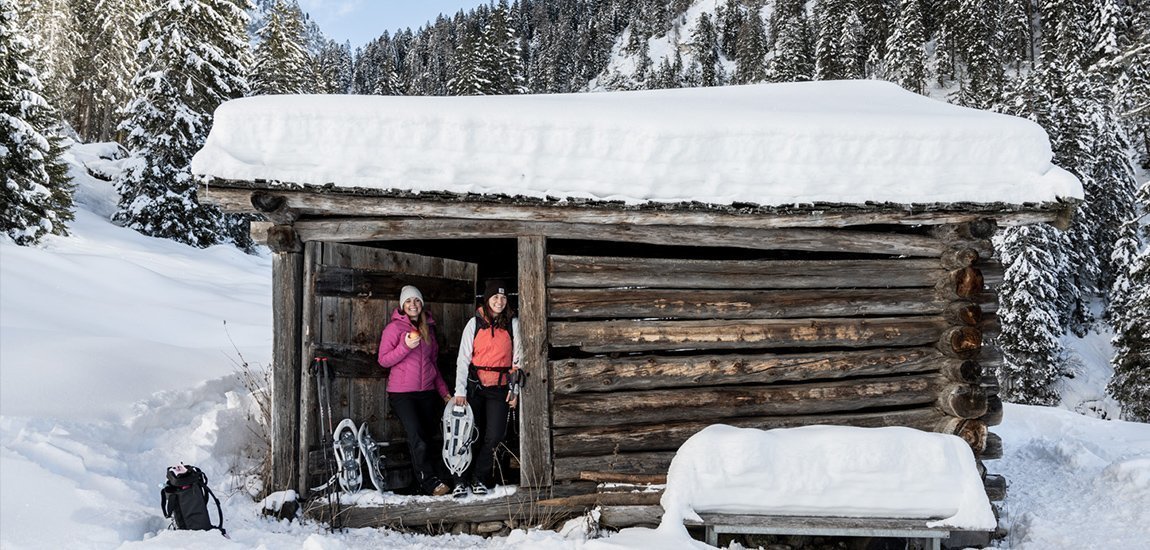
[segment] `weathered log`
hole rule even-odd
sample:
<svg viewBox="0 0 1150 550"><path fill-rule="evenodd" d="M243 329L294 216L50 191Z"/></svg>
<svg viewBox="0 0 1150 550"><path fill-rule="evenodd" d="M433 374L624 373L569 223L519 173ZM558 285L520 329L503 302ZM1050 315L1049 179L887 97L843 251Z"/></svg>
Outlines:
<svg viewBox="0 0 1150 550"><path fill-rule="evenodd" d="M759 416L808 414L854 411L883 407L904 407L936 402L940 395L954 393L942 375L923 375L919 374L879 379L867 379L774 386L695 388L633 392L589 393L570 395L556 395L553 404L553 427L586 426L600 426Z"/></svg>
<svg viewBox="0 0 1150 550"><path fill-rule="evenodd" d="M989 337L997 337L1001 332L1002 327L1000 319L997 313L990 313L983 316L981 320L978 324L978 328Z"/></svg>
<svg viewBox="0 0 1150 550"><path fill-rule="evenodd" d="M300 216L299 212L289 206L286 199L281 195L272 194L260 191L256 191L251 194L250 201L253 207L268 220L278 225L290 225L296 221Z"/></svg>
<svg viewBox="0 0 1150 550"><path fill-rule="evenodd" d="M988 396L999 396L1000 390L999 382L996 376L992 375L984 375L980 384L980 385Z"/></svg>
<svg viewBox="0 0 1150 550"><path fill-rule="evenodd" d="M982 347L982 334L977 328L964 326L962 327L950 327L945 329L938 342L938 349L949 356L970 359L977 357Z"/></svg>
<svg viewBox="0 0 1150 550"><path fill-rule="evenodd" d="M983 369L981 364L976 361L970 360L963 360L949 359L951 360L941 362L940 372L947 376L951 381L967 384L980 385L983 377Z"/></svg>
<svg viewBox="0 0 1150 550"><path fill-rule="evenodd" d="M985 490L990 501L995 502L1002 502L1007 496L1007 482L1005 477L1000 475L991 474L984 477L983 481Z"/></svg>
<svg viewBox="0 0 1150 550"><path fill-rule="evenodd" d="M659 321L552 322L549 327L550 344L557 347L576 346L590 352L622 352L673 349L762 349L773 348L915 346L936 342L948 324L940 316L932 317L780 319Z"/></svg>
<svg viewBox="0 0 1150 550"><path fill-rule="evenodd" d="M276 224L267 228L264 243L275 253L297 253L302 252L302 243L295 231L290 225L280 225Z"/></svg>
<svg viewBox="0 0 1150 550"><path fill-rule="evenodd" d="M618 319L629 318L700 319L788 318L896 315L935 315L947 312L952 305L929 289L839 289L815 290L684 290L620 288L606 289L578 289L554 288L549 291L548 303L551 317L573 319L598 318Z"/></svg>
<svg viewBox="0 0 1150 550"><path fill-rule="evenodd" d="M944 279L939 282L940 287L939 291L953 291L956 296L970 300L977 300L983 290L984 280L980 269L972 267L966 267L951 271Z"/></svg>
<svg viewBox="0 0 1150 550"><path fill-rule="evenodd" d="M554 465L553 479L558 481L565 480L578 480L581 472L591 470L614 473L629 474L652 475L665 474L676 451L664 452L626 453L611 454L603 456L578 456L555 458Z"/></svg>
<svg viewBox="0 0 1150 550"><path fill-rule="evenodd" d="M944 412L955 417L967 419L974 419L980 417L986 413L988 407L986 394L979 386L970 384L961 384L948 387L946 391L938 397L938 406Z"/></svg>
<svg viewBox="0 0 1150 550"><path fill-rule="evenodd" d="M672 451L678 449L688 438L714 422L706 419L698 421L670 422L655 424L633 424L593 427L557 428L553 431L553 445L557 457L589 455L597 456L621 453ZM921 406L917 408L890 412L870 412L791 416L753 417L722 419L722 423L737 427L763 429L786 428L810 425L838 425L864 427L904 426L932 432L958 435L975 423L948 416L932 406Z"/></svg>
<svg viewBox="0 0 1150 550"><path fill-rule="evenodd" d="M957 269L972 266L977 263L980 257L978 250L962 245L958 245L944 250L941 259L941 264L944 268L951 269Z"/></svg>
<svg viewBox="0 0 1150 550"><path fill-rule="evenodd" d="M271 478L272 490L294 489L299 478L296 459L298 455L297 442L300 419L300 394L303 361L300 344L302 331L304 262L303 254L295 252L273 254L273 345L272 390L270 422Z"/></svg>
<svg viewBox="0 0 1150 550"><path fill-rule="evenodd" d="M1003 403L1000 397L996 394L992 395L988 394L987 399L987 412L978 419L988 426L995 426L1001 424L1003 417Z"/></svg>
<svg viewBox="0 0 1150 550"><path fill-rule="evenodd" d="M984 218L961 223L938 225L931 227L929 233L940 240L945 241L982 240L991 238L998 228L993 219Z"/></svg>
<svg viewBox="0 0 1150 550"><path fill-rule="evenodd" d="M863 225L892 224L912 226L943 224L972 224L971 237L983 238L972 228L987 216L995 216L1008 225L1050 222L1062 214L1048 205L1028 209L995 207L944 209L937 205L921 208L860 208L857 204L832 209L825 205L813 205L808 208L786 207L774 212L749 212L700 211L695 203L682 208L661 206L657 208L616 208L611 205L589 207L577 202L561 203L505 204L482 197L472 201L426 199L415 197L394 197L323 191L277 189L265 191L284 197L288 206L310 216L406 216L517 220L560 221L603 224L658 225L696 225L763 228L784 227L839 227ZM213 180L210 185L202 186L198 190L201 201L218 206L231 213L252 213L251 194L262 190L253 190L248 182Z"/></svg>
<svg viewBox="0 0 1150 550"><path fill-rule="evenodd" d="M538 521L541 514L537 501L545 496L561 497L565 495L562 487L556 486L548 489L552 496L542 492L523 488L510 495L460 502L454 499L426 501L418 500L402 504L391 504L380 506L354 506L340 507L337 522L346 528L387 527L395 529L426 528L442 528L445 522L470 522L475 523L489 521L521 520ZM333 519L330 515L333 507L327 506L325 500L317 499L308 504L304 515L330 524ZM585 511L583 506L565 508L553 507L546 511L547 515L579 514Z"/></svg>
<svg viewBox="0 0 1150 550"><path fill-rule="evenodd" d="M1003 452L1003 442L1000 436L990 431L987 435L984 447L980 450L976 449L976 456L984 460L998 459L1002 458Z"/></svg>
<svg viewBox="0 0 1150 550"><path fill-rule="evenodd" d="M623 474L606 472L592 471L582 471L579 476L579 480L592 481L599 483L611 483L645 485L657 485L666 484L667 480L667 476L662 474L650 475Z"/></svg>
<svg viewBox="0 0 1150 550"><path fill-rule="evenodd" d="M553 255L548 257L549 288L583 288L638 287L696 289L777 289L856 288L918 288L933 287L950 273L934 259L829 260L711 260Z"/></svg>
<svg viewBox="0 0 1150 550"><path fill-rule="evenodd" d="M324 265L319 268L316 278L315 291L318 296L338 296L371 299L395 299L404 285L415 285L421 290L427 302L472 304L474 300L474 283L470 281L449 279L441 277L426 276Z"/></svg>
<svg viewBox="0 0 1150 550"><path fill-rule="evenodd" d="M944 433L956 435L963 439L972 449L976 453L980 452L985 446L988 433L986 424L976 419L965 419L948 416L934 431L938 433Z"/></svg>
<svg viewBox="0 0 1150 550"><path fill-rule="evenodd" d="M955 301L948 304L943 314L945 319L952 324L970 326L977 326L983 318L983 313L980 307L972 302L966 301Z"/></svg>
<svg viewBox="0 0 1150 550"><path fill-rule="evenodd" d="M324 344L314 345L313 357L327 357L329 370L333 378L387 378L389 370L379 366L376 355L370 351L366 349L348 345Z"/></svg>
<svg viewBox="0 0 1150 550"><path fill-rule="evenodd" d="M937 349L921 348L889 348L853 351L788 354L672 356L636 356L616 358L602 356L580 359L551 360L554 392L559 395L589 391L608 391L736 384L758 384L785 381L800 381L942 370L955 380L977 382L981 379L981 370L968 365L966 361L944 357Z"/></svg>
<svg viewBox="0 0 1150 550"><path fill-rule="evenodd" d="M985 261L980 263L979 268L983 273L984 283L988 289L996 289L1001 285L1004 280L1004 266L996 261Z"/></svg>
<svg viewBox="0 0 1150 550"><path fill-rule="evenodd" d="M603 505L658 505L663 491L652 491L637 493L598 493L540 500L535 503L540 506L551 507L593 507Z"/></svg>
<svg viewBox="0 0 1150 550"><path fill-rule="evenodd" d="M461 219L329 218L320 220L300 219L294 225L304 241L353 241L478 238L514 238L531 235L558 238L641 243L660 245L727 247L762 250L778 250L869 254L886 256L939 257L945 245L933 238L917 235L869 231L795 228L759 229L716 226L646 225L601 225L578 223L514 221L473 218Z"/></svg>
<svg viewBox="0 0 1150 550"><path fill-rule="evenodd" d="M522 354L522 368L531 376L530 383L524 385L521 396L520 435L520 469L521 485L533 487L546 487L551 485L552 456L549 421L551 405L549 371L547 367L545 259L546 243L544 237L521 237L518 242L518 279L522 309L520 313L521 331L519 342Z"/></svg>
<svg viewBox="0 0 1150 550"><path fill-rule="evenodd" d="M645 506L600 506L599 525L615 529L638 526L654 527L660 524L664 509L659 505L649 505Z"/></svg>

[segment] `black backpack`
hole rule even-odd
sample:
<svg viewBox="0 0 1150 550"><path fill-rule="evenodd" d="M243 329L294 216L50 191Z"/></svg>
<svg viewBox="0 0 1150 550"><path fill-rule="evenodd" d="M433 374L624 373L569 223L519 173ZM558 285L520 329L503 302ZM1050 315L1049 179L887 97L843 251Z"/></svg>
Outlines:
<svg viewBox="0 0 1150 550"><path fill-rule="evenodd" d="M161 491L161 507L165 517L172 519L172 528L183 530L203 530L218 529L221 533L227 535L223 526L222 509L219 501L209 488L206 475L197 467L180 464L167 469L167 482ZM215 501L220 525L212 525L207 506L209 496Z"/></svg>

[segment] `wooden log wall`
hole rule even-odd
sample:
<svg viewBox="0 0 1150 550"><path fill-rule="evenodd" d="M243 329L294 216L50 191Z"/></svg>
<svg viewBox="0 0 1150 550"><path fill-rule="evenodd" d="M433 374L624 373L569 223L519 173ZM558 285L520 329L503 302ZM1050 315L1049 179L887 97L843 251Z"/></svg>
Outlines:
<svg viewBox="0 0 1150 550"><path fill-rule="evenodd" d="M980 268L989 255L993 223L976 222L882 240L845 228L833 240L857 245L845 249L783 240L779 250L820 249L808 259L710 260L651 257L551 255L547 257L548 336L552 385L552 437L555 481L605 474L664 475L672 455L682 442L707 425L720 422L743 427L770 428L822 424L865 426L905 426L961 436L979 454L995 439L986 428L1001 421L1002 404L981 360L988 342L983 331L994 334L996 301ZM860 243L883 243L870 255L858 256ZM755 247L770 251L770 240Z"/></svg>

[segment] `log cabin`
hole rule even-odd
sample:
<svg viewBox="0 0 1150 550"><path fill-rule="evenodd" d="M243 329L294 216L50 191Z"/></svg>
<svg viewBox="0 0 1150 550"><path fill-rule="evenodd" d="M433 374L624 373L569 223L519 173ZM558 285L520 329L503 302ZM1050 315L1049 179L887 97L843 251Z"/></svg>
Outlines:
<svg viewBox="0 0 1150 550"><path fill-rule="evenodd" d="M515 278L527 382L503 470L505 482L520 487L504 506L455 502L354 508L345 512L344 524L413 527L506 519L603 507L603 523L617 527L658 521L658 493L604 493L601 482L660 483L679 444L713 423L764 429L808 425L903 426L960 436L981 461L1001 456L1001 440L988 430L1003 419L994 373L1003 358L996 348L996 288L1004 276L989 239L1001 228L1022 224L1064 224L1083 191L1075 178L1052 164L1048 137L1030 121L948 105L883 83L858 81L569 95L433 98L420 97L268 96L224 103L192 171L204 177L198 198L227 212L255 215L251 234L273 252L274 311L271 488L297 490L305 497L328 477L312 363L325 357L335 374L334 416L365 423L387 443L388 483L400 493L412 483L401 428L388 407L384 370L374 363L379 335L405 283L419 286L438 324L442 372L451 385L461 329L474 312L477 285L493 275ZM990 498L1004 498L1005 481L981 468Z"/></svg>

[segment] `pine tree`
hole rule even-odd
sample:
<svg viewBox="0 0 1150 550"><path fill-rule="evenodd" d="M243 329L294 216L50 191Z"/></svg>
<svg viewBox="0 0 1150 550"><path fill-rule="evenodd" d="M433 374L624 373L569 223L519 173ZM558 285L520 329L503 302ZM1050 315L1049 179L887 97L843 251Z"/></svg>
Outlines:
<svg viewBox="0 0 1150 550"><path fill-rule="evenodd" d="M692 41L690 47L692 56L698 63L700 72L699 77L701 86L717 86L723 84L723 77L720 54L719 39L717 31L709 15L705 11L698 18L691 37Z"/></svg>
<svg viewBox="0 0 1150 550"><path fill-rule="evenodd" d="M16 15L19 28L23 29L24 34L31 42L28 63L36 69L43 87L43 96L53 105L68 105L72 103L70 86L75 76L75 64L80 57L83 38L78 31L71 0L36 0L32 2L18 2Z"/></svg>
<svg viewBox="0 0 1150 550"><path fill-rule="evenodd" d="M42 95L42 87L35 69L30 63L32 43L16 30L15 7L10 0L0 0L0 228L19 245L36 244L46 233L66 234L66 223L72 219L72 185L61 157L62 151L61 139L53 132L58 123L53 110Z"/></svg>
<svg viewBox="0 0 1150 550"><path fill-rule="evenodd" d="M253 95L278 94L303 94L312 92L315 78L311 73L313 65L307 50L303 14L295 4L282 0L276 0L264 20L264 25L256 32L260 42L255 49L250 83Z"/></svg>
<svg viewBox="0 0 1150 550"><path fill-rule="evenodd" d="M886 42L886 55L882 62L884 78L908 90L921 94L925 93L926 82L926 72L923 45L925 41L925 34L919 0L900 0L899 10L893 31Z"/></svg>
<svg viewBox="0 0 1150 550"><path fill-rule="evenodd" d="M997 374L1004 399L1013 402L1053 406L1059 402L1057 382L1067 375L1057 314L1050 309L1058 294L1058 276L1065 271L1058 250L1063 246L1060 241L1064 238L1057 230L1047 225L1008 227L995 243L1005 269L1004 280L999 292L1000 302L998 313L1002 328L999 340L1005 361Z"/></svg>
<svg viewBox="0 0 1150 550"><path fill-rule="evenodd" d="M766 78L764 60L766 55L767 41L764 24L756 3L743 17L742 25L738 32L735 57L736 69L734 81L739 84L762 82Z"/></svg>
<svg viewBox="0 0 1150 550"><path fill-rule="evenodd" d="M737 45L738 37L743 26L744 12L739 4L739 0L728 0L716 8L716 29L718 33L720 50L727 59L735 59L737 54Z"/></svg>
<svg viewBox="0 0 1150 550"><path fill-rule="evenodd" d="M842 72L839 78L846 79L862 79L866 77L866 51L863 47L863 27L857 11L852 9L848 13L841 28L841 40Z"/></svg>
<svg viewBox="0 0 1150 550"><path fill-rule="evenodd" d="M828 80L850 78L845 76L848 72L846 68L851 62L844 43L848 38L844 33L847 18L852 6L848 0L817 0L814 10L814 19L816 23L815 56L815 72L814 76L816 80ZM849 39L857 39L855 35Z"/></svg>
<svg viewBox="0 0 1150 550"><path fill-rule="evenodd" d="M312 86L316 93L327 94L346 94L352 92L353 72L353 58L349 43L340 44L332 40L328 40L320 49L318 54L313 57L313 66L312 71L316 79Z"/></svg>
<svg viewBox="0 0 1150 550"><path fill-rule="evenodd" d="M485 72L486 68L483 63L482 40L479 30L468 30L456 51L456 60L458 69L454 77L447 82L450 95L484 95L490 86L490 79Z"/></svg>
<svg viewBox="0 0 1150 550"><path fill-rule="evenodd" d="M479 62L483 67L483 72L488 75L489 84L483 92L485 94L514 94L526 92L523 65L519 54L518 41L508 19L508 8L506 2L501 2L492 12L489 20L482 30L479 51Z"/></svg>
<svg viewBox="0 0 1150 550"><path fill-rule="evenodd" d="M965 78L960 80L961 88L956 102L965 106L984 109L989 107L1000 97L1004 80L1002 53L1002 32L996 6L985 0L958 0L954 21L952 38L957 51L965 66Z"/></svg>
<svg viewBox="0 0 1150 550"><path fill-rule="evenodd" d="M1034 59L1033 50L1033 35L1030 22L1030 15L1026 7L1030 5L1030 0L1003 0L1000 9L1002 62L1013 65L1016 71L1020 69L1023 62L1033 63Z"/></svg>
<svg viewBox="0 0 1150 550"><path fill-rule="evenodd" d="M126 109L128 117L121 127L128 135L126 143L132 158L116 183L122 196L114 221L148 235L169 238L199 247L231 241L247 249L249 242L241 222L223 216L216 208L201 204L197 199L196 182L189 169L191 157L202 145L210 128L212 112L224 101L244 95L247 89L246 75L250 56L245 30L247 0L169 0L159 4L141 19L142 38L139 50L139 71L133 81L135 95Z"/></svg>
<svg viewBox="0 0 1150 550"><path fill-rule="evenodd" d="M815 51L813 34L808 25L806 16L800 7L792 15L779 21L775 44L775 51L770 63L769 80L776 82L810 81L814 79L815 69Z"/></svg>
<svg viewBox="0 0 1150 550"><path fill-rule="evenodd" d="M1112 341L1115 351L1111 361L1114 372L1106 390L1121 404L1124 419L1150 423L1150 314L1150 251L1150 226L1142 223L1139 215L1129 219L1122 232L1123 236L1115 248L1114 263L1127 266L1126 271L1120 274L1113 286L1110 317L1115 335ZM1137 192L1143 218L1150 210L1150 181L1143 184Z"/></svg>
<svg viewBox="0 0 1150 550"><path fill-rule="evenodd" d="M143 6L141 0L73 0L78 26L83 36L81 52L76 62L76 71L70 86L73 102L68 106L66 115L79 136L87 140L107 141L113 139L119 119L118 110L128 102L132 94L131 81L136 72L136 48L139 42L137 19L142 14Z"/></svg>

